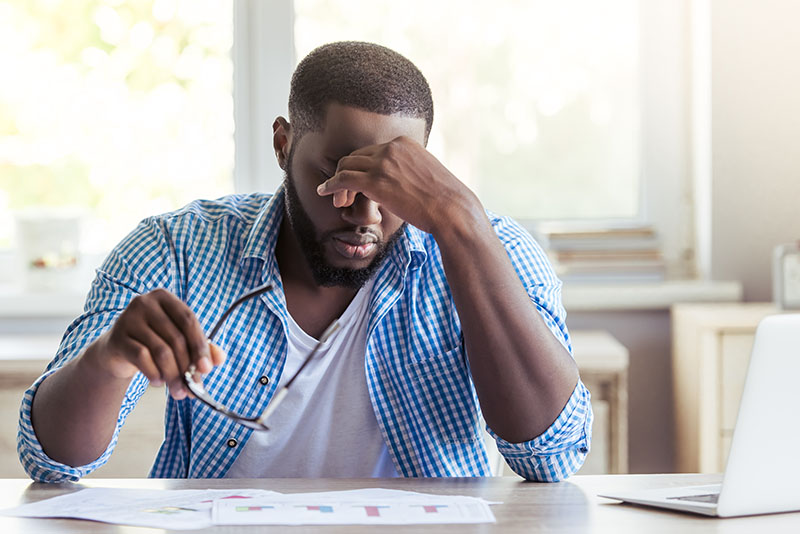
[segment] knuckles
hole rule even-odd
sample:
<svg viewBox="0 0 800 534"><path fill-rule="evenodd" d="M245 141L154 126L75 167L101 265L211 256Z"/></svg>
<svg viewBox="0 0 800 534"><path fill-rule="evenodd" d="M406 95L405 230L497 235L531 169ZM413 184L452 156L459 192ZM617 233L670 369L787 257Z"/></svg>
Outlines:
<svg viewBox="0 0 800 534"><path fill-rule="evenodd" d="M147 361L150 355L149 351L143 346L135 347L131 352L131 357L134 362L140 364Z"/></svg>
<svg viewBox="0 0 800 534"><path fill-rule="evenodd" d="M172 359L173 355L171 350L166 346L159 346L150 349L153 359L158 362L166 362Z"/></svg>
<svg viewBox="0 0 800 534"><path fill-rule="evenodd" d="M195 319L195 315L187 308L183 308L180 312L177 318L180 327L184 328L193 326Z"/></svg>
<svg viewBox="0 0 800 534"><path fill-rule="evenodd" d="M140 296L143 300L144 299L149 302L152 301L159 301L164 299L175 298L167 289L161 288L156 288L145 294Z"/></svg>
<svg viewBox="0 0 800 534"><path fill-rule="evenodd" d="M155 302L162 298L163 298L170 294L166 289L158 288L144 294L137 295L131 300L126 309L137 310L143 310L151 308Z"/></svg>

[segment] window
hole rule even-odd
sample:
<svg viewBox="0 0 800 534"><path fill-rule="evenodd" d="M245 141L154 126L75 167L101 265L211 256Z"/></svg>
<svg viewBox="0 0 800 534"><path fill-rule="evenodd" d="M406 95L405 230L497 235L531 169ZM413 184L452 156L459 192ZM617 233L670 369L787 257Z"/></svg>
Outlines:
<svg viewBox="0 0 800 534"><path fill-rule="evenodd" d="M432 87L435 105L434 127L429 148L478 194L488 208L522 219L625 219L639 216L640 203L639 88L639 17L637 0L590 1L500 0L488 5L453 1L410 0L403 2L296 0L295 45L299 59L321 43L338 40L364 40L383 44L404 54L421 68Z"/></svg>
<svg viewBox="0 0 800 534"><path fill-rule="evenodd" d="M631 0L546 2L542 0L499 0L488 6L453 1L422 2L304 0L269 2L258 0L75 0L0 0L0 67L14 83L0 84L0 250L10 244L11 211L37 204L88 206L90 223L84 245L106 250L144 216L178 207L193 198L223 195L234 189L272 191L282 179L271 149L271 125L276 115L285 115L289 78L296 62L315 46L338 39L362 39L386 44L413 59L428 77L434 93L436 116L429 148L478 194L488 208L526 222L544 219L587 219L601 225L620 220L654 224L660 234L665 257L680 275L689 270L693 235L689 176L686 3Z"/></svg>
<svg viewBox="0 0 800 534"><path fill-rule="evenodd" d="M233 191L233 113L231 48L233 37L233 0L71 0L0 0L0 69L4 74L4 83L0 85L0 219L0 248L12 245L13 212L30 208L79 207L84 213L84 249L107 250L144 217L176 208L195 198L219 196Z"/></svg>

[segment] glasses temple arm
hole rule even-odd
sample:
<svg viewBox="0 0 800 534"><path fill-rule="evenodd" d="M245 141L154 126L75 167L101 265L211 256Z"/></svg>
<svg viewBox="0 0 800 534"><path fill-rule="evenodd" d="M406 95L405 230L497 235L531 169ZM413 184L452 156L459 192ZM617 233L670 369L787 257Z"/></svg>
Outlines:
<svg viewBox="0 0 800 534"><path fill-rule="evenodd" d="M314 349L304 361L289 381L279 390L276 393L263 414L259 419L259 422L266 427L265 421L276 409L287 395L291 385L304 368L313 358L319 348L330 336L334 332L340 327L338 320L328 326L328 327L323 333Z"/></svg>
<svg viewBox="0 0 800 534"><path fill-rule="evenodd" d="M272 288L272 284L264 284L266 285L259 286L241 296L229 306L220 318L215 324L208 336L208 340L212 340L226 319L234 309L247 300L271 290Z"/></svg>

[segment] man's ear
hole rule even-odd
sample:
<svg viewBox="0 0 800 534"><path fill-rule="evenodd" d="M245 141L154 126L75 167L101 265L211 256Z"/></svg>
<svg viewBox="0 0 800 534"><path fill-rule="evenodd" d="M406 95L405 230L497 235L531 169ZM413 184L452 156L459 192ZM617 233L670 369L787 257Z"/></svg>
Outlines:
<svg viewBox="0 0 800 534"><path fill-rule="evenodd" d="M285 118L278 116L273 123L273 145L278 163L281 169L287 171L287 163L292 141L292 131L291 126Z"/></svg>

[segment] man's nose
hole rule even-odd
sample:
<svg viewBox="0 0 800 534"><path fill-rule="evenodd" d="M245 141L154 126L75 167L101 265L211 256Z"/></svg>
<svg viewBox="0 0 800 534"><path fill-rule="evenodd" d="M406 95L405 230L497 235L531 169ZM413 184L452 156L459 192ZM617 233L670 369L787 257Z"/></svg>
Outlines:
<svg viewBox="0 0 800 534"><path fill-rule="evenodd" d="M355 198L353 204L342 209L342 219L351 224L358 226L368 226L377 224L382 221L382 216L380 212L379 205L362 194L358 193Z"/></svg>

